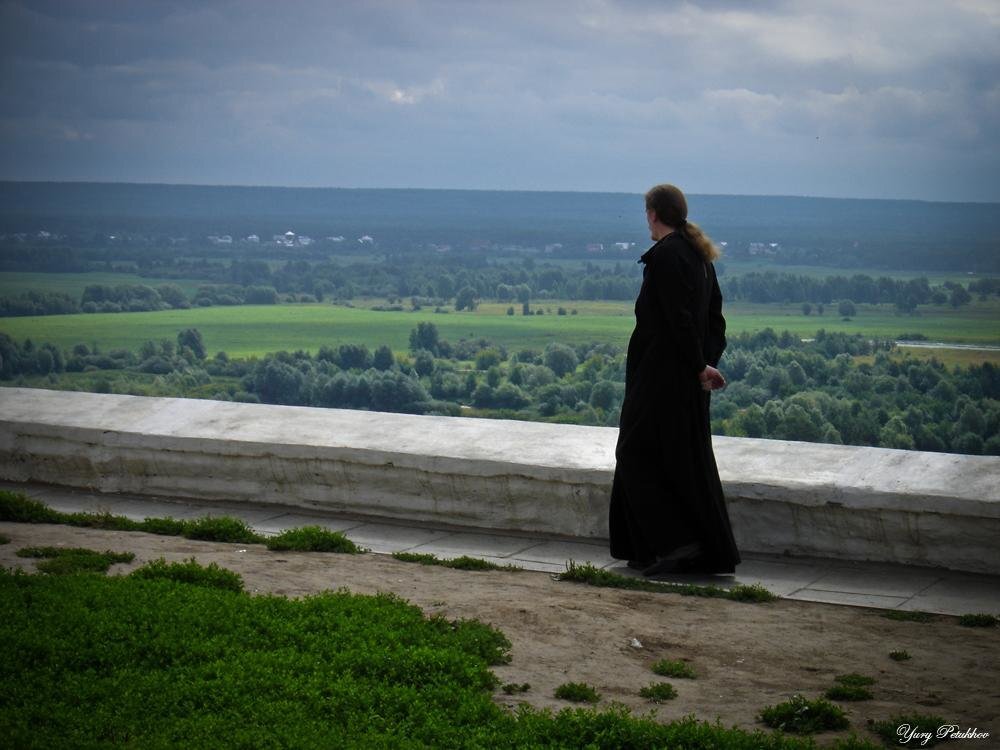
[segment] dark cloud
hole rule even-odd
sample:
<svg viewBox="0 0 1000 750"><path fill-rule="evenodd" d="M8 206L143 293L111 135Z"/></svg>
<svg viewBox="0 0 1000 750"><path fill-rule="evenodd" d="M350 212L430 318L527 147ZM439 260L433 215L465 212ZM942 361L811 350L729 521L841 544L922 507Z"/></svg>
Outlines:
<svg viewBox="0 0 1000 750"><path fill-rule="evenodd" d="M586 0L582 3L492 2L449 0L176 2L87 0L0 2L0 178L168 180L193 182L631 190L669 177L695 191L850 195L859 190L875 196L1000 200L1000 43L1000 11L994 3L962 0L952 3L843 0L753 3Z"/></svg>

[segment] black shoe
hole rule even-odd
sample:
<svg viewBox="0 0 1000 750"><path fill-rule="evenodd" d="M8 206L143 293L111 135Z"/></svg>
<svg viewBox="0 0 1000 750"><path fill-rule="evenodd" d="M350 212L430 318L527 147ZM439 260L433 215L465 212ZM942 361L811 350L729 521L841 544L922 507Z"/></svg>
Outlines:
<svg viewBox="0 0 1000 750"><path fill-rule="evenodd" d="M643 569L643 575L647 577L668 573L695 572L695 568L704 565L703 549L699 543L691 543L678 548L666 556L658 558L655 562Z"/></svg>

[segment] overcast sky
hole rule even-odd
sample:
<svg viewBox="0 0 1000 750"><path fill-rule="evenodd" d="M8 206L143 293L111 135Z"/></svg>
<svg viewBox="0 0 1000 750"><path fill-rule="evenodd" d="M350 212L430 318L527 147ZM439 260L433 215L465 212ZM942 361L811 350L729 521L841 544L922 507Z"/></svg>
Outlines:
<svg viewBox="0 0 1000 750"><path fill-rule="evenodd" d="M665 0L498 1L178 0L0 0L0 178L359 187L404 187L642 192L655 182L672 181L689 192L1000 201L1000 0L847 0L670 2Z"/></svg>

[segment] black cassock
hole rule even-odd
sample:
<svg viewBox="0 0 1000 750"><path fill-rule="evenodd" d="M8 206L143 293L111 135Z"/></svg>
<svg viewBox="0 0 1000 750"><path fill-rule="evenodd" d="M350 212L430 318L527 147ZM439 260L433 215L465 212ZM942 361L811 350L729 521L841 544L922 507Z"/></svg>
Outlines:
<svg viewBox="0 0 1000 750"><path fill-rule="evenodd" d="M687 238L677 231L658 242L639 259L644 264L643 281L635 306L636 324L628 345L625 386L616 451L617 462L610 504L610 553L615 558L648 562L690 542L700 542L706 552L706 565L713 572L731 572L740 559L731 528L712 446L709 413L711 392L702 390L698 376L707 363L716 367L726 345L722 300L713 264L706 262Z"/></svg>

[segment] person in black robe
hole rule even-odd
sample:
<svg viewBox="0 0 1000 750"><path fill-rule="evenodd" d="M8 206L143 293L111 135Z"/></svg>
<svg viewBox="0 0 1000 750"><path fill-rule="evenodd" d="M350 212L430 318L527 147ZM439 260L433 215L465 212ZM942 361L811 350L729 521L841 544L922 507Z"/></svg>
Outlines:
<svg viewBox="0 0 1000 750"><path fill-rule="evenodd" d="M646 194L647 219L654 244L641 258L644 279L635 305L636 324L628 345L625 382L609 516L611 555L650 576L666 573L732 573L741 559L733 536L712 446L709 414L711 391L726 386L717 366L726 346L722 299L712 261L719 252L695 224L687 221L687 204L682 192L672 185L658 185Z"/></svg>

